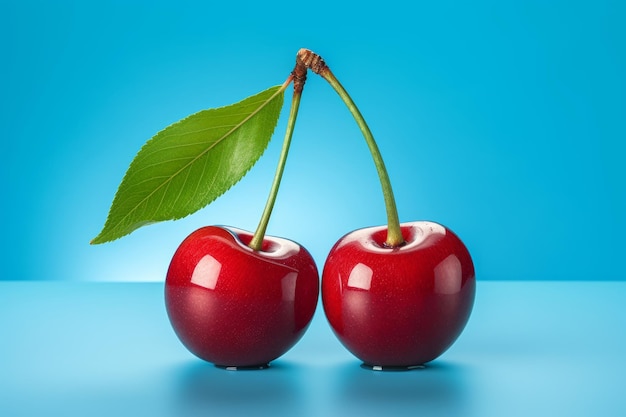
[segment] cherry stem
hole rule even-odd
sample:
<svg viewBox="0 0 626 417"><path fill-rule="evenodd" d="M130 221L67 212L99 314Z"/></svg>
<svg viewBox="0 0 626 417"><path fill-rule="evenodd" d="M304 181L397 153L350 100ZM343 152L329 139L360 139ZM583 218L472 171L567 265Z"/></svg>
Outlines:
<svg viewBox="0 0 626 417"><path fill-rule="evenodd" d="M294 90L289 117L280 156L268 198L258 226L248 246L255 251L261 251L266 231L276 199L286 162L298 112L302 91L303 79L292 73L282 86L283 90L294 80Z"/></svg>
<svg viewBox="0 0 626 417"><path fill-rule="evenodd" d="M330 70L322 58L318 55L307 49L301 49L297 55L297 64L310 69L326 80L338 94L348 108L360 129L367 144L375 164L382 188L386 208L388 228L385 246L392 248L401 246L405 242L402 234L396 205L391 184L382 156L375 140L364 118L356 105L345 89Z"/></svg>

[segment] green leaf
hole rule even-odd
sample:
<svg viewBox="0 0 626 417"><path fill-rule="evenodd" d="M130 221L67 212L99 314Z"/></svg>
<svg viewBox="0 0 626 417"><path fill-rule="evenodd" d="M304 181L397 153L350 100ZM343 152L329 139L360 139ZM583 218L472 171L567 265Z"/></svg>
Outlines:
<svg viewBox="0 0 626 417"><path fill-rule="evenodd" d="M262 155L270 140L277 123L283 105L284 88L275 86L230 106L200 111L169 126L157 134L144 145L133 160L116 193L103 229L90 243L95 244L111 241L126 235L142 226L157 222L182 218L204 207L224 193L244 176Z"/></svg>

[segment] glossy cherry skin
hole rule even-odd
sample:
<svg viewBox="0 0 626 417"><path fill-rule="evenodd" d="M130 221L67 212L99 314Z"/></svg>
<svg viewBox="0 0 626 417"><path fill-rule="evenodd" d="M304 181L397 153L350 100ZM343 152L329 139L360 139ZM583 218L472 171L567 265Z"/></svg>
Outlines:
<svg viewBox="0 0 626 417"><path fill-rule="evenodd" d="M165 304L170 321L179 339L195 355L218 366L231 367L246 367L263 366L285 353L302 337L310 323L316 308L319 292L319 277L317 268L309 252L297 243L281 238L265 237L261 251L254 251L247 246L253 234L234 228L208 226L196 230L183 241L172 258L165 283Z"/></svg>
<svg viewBox="0 0 626 417"><path fill-rule="evenodd" d="M384 246L387 232L385 226L362 229L350 233L339 240L331 250L324 267L322 277L322 300L326 316L336 336L348 350L367 365L387 367L409 367L424 364L438 357L453 344L464 328L472 310L475 293L475 275L473 263L467 248L456 235L443 226L430 222L413 222L400 225L406 244L393 250Z"/></svg>

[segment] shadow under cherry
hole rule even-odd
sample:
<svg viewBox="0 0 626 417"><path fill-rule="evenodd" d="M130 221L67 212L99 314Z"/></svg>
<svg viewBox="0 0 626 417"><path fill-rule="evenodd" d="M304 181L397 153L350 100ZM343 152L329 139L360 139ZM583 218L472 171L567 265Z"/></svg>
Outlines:
<svg viewBox="0 0 626 417"><path fill-rule="evenodd" d="M213 413L227 413L225 415L250 415L250 410L255 410L255 415L274 415L279 416L293 415L301 404L305 394L301 388L301 370L292 364L278 360L272 363L269 368L258 370L226 370L202 361L196 361L182 366L177 370L176 399L175 406L180 415L213 415Z"/></svg>
<svg viewBox="0 0 626 417"><path fill-rule="evenodd" d="M398 415L411 410L414 415L421 413L428 416L470 414L472 393L471 372L462 364L437 360L422 368L405 371L376 371L362 367L356 362L343 365L337 370L338 374L333 389L333 409L362 416L388 414L393 416L394 410Z"/></svg>

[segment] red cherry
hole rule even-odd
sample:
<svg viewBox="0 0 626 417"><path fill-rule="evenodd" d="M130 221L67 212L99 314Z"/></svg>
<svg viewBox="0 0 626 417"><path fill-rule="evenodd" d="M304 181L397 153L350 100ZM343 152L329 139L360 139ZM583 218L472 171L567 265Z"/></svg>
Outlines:
<svg viewBox="0 0 626 417"><path fill-rule="evenodd" d="M313 259L307 250L296 243L285 239L265 236L261 251L255 251L247 246L252 238L251 233L233 228L209 226L196 230L183 241L175 253L168 270L165 285L165 302L170 321L179 339L195 355L218 366L231 367L263 367L286 352L302 337L310 323L317 305L319 290L319 275Z"/></svg>
<svg viewBox="0 0 626 417"><path fill-rule="evenodd" d="M475 271L469 252L459 238L444 226L430 222L413 222L400 225L405 244L396 248L386 248L384 244L387 235L386 226L367 228L352 232L340 239L330 251L322 275L322 301L327 318L336 336L350 352L374 369L381 367L410 367L423 364L436 358L451 346L465 327L472 309L475 293Z"/></svg>

